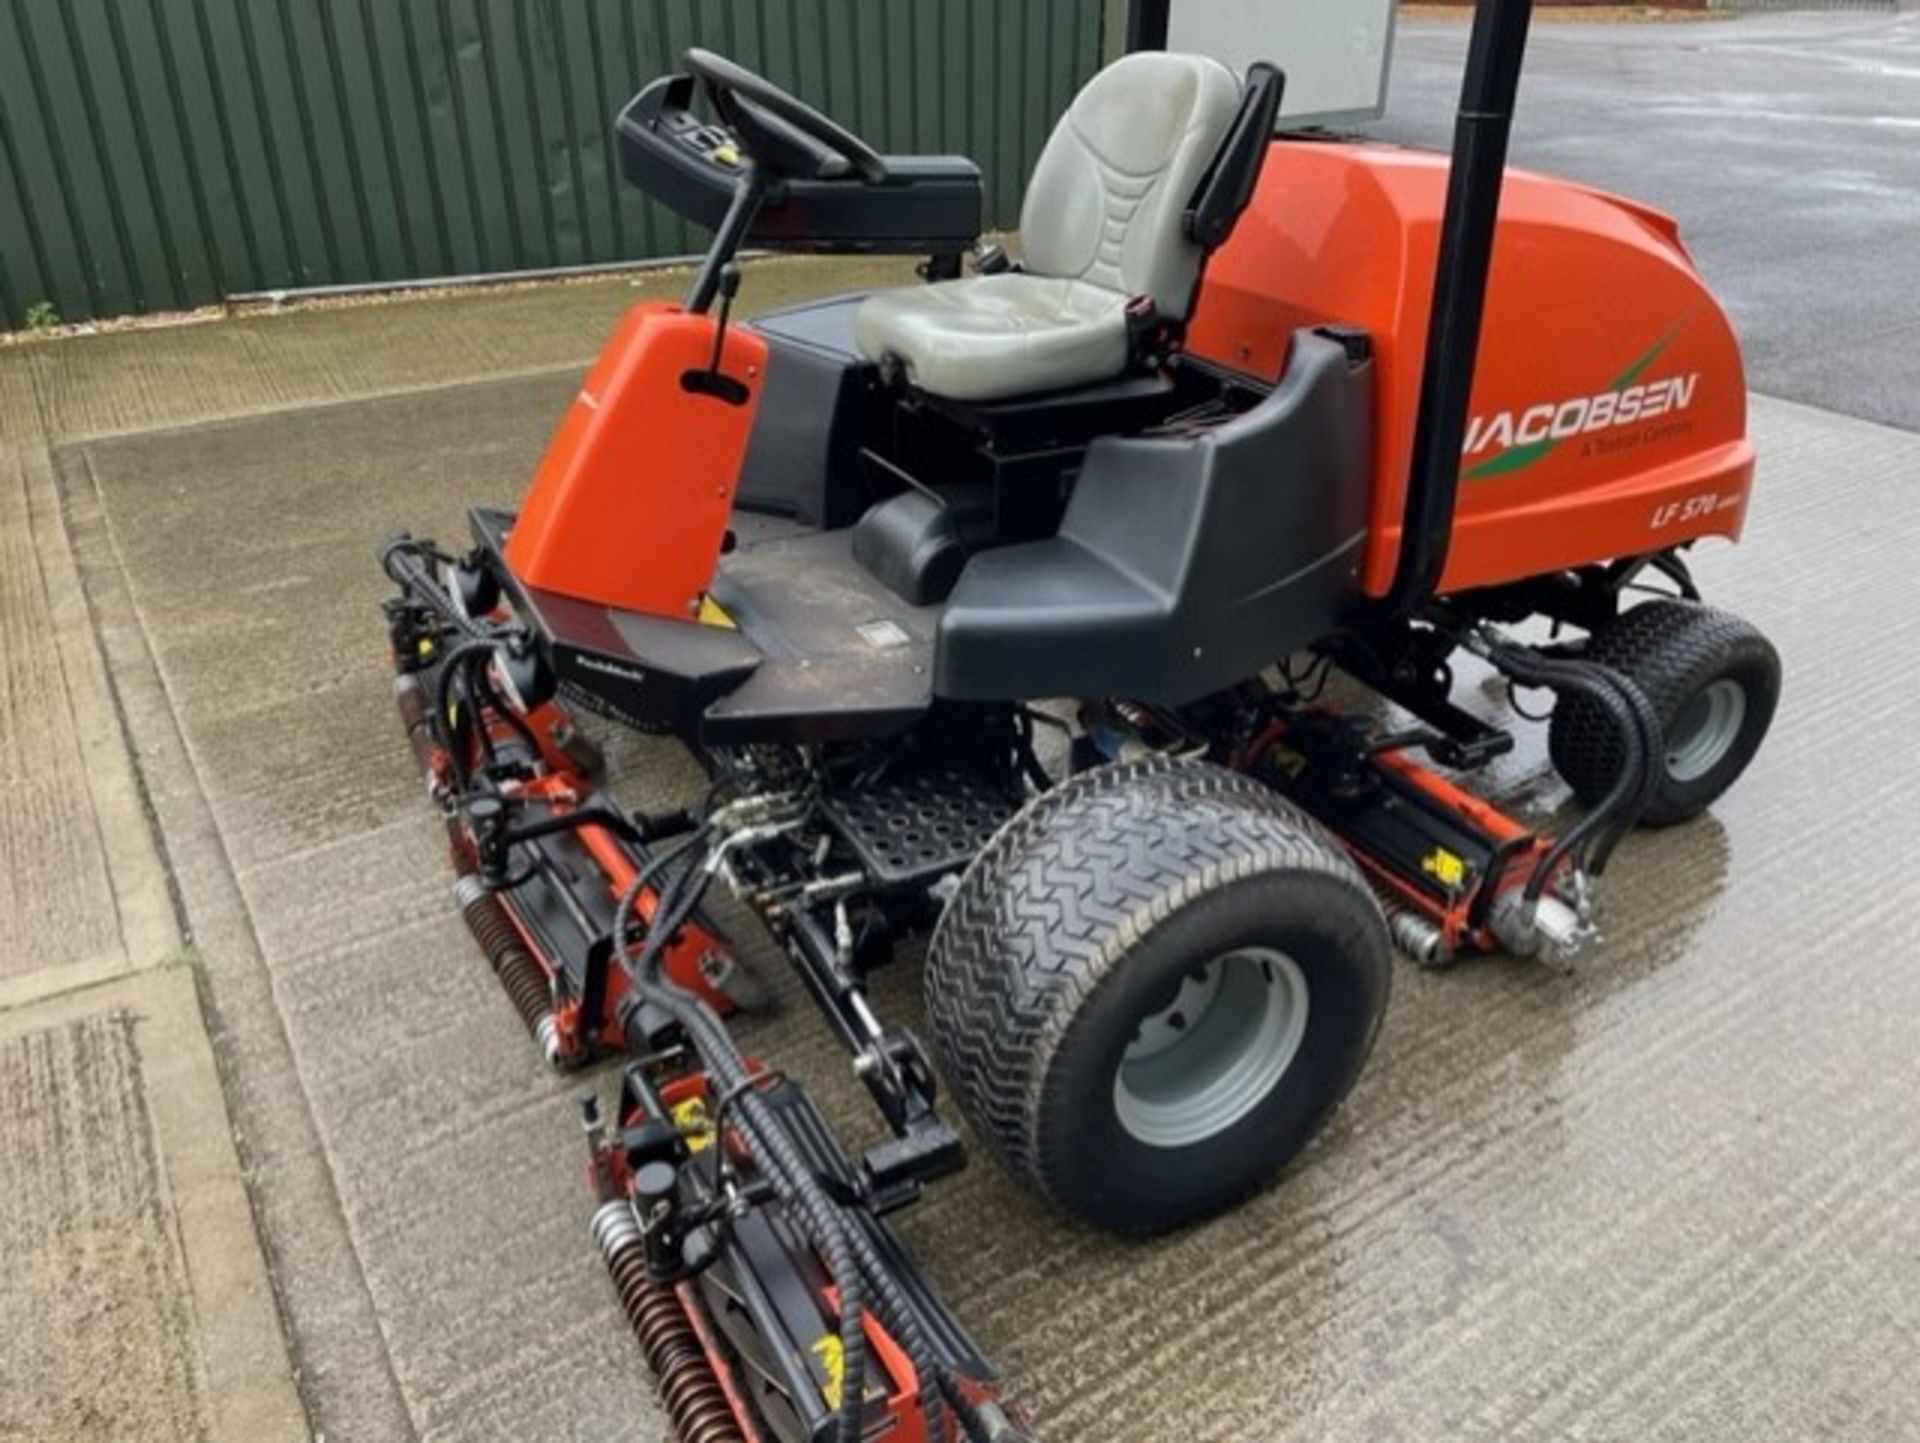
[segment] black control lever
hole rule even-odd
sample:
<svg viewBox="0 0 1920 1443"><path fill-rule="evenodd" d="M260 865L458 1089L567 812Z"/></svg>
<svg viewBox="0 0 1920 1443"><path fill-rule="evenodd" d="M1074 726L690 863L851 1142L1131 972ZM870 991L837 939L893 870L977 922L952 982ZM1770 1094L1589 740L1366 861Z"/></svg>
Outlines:
<svg viewBox="0 0 1920 1443"><path fill-rule="evenodd" d="M706 369L683 372L681 383L683 389L696 394L711 396L733 406L745 405L750 398L750 391L745 383L724 373L721 368L731 308L741 286L742 274L738 263L728 261L720 268L717 284L719 307L710 359Z"/></svg>
<svg viewBox="0 0 1920 1443"><path fill-rule="evenodd" d="M741 267L735 262L729 261L722 267L719 279L719 300L720 306L709 370L714 374L719 374L726 331L729 324L731 307L738 294L742 279Z"/></svg>

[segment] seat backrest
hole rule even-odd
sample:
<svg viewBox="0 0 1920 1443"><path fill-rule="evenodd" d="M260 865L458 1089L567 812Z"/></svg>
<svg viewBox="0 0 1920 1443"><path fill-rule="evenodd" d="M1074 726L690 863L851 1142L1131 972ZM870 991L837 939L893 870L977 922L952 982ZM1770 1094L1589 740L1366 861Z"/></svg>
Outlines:
<svg viewBox="0 0 1920 1443"><path fill-rule="evenodd" d="M1084 86L1054 130L1035 167L1024 201L1021 223L1024 268L1031 274L1079 279L1128 296L1151 296L1161 316L1184 321L1205 252L1184 232L1183 212L1236 115L1241 88L1227 67L1207 57L1167 52L1136 52L1104 68Z"/></svg>

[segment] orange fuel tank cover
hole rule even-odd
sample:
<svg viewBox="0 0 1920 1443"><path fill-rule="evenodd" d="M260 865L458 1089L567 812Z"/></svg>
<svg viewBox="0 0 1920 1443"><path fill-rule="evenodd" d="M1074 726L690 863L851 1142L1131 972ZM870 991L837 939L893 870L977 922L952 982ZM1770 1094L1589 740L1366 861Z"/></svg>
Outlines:
<svg viewBox="0 0 1920 1443"><path fill-rule="evenodd" d="M528 586L625 610L684 619L696 614L718 559L766 366L767 346L760 337L736 325L725 330L717 385L711 370L717 322L710 316L688 314L667 303L648 303L630 309L610 338L571 404L536 471L505 546L505 558L515 577Z"/></svg>

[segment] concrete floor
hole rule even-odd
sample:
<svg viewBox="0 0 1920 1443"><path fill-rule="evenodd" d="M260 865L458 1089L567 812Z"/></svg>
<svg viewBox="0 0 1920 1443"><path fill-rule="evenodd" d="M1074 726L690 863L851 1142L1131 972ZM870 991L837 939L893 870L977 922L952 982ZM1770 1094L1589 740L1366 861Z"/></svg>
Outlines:
<svg viewBox="0 0 1920 1443"><path fill-rule="evenodd" d="M82 1017L63 1027L41 1027L0 1044L0 1124L26 1185L0 1194L0 1230L16 1273L0 1299L0 1325L14 1342L9 1359L40 1386L8 1389L0 1408L0 1430L11 1436L79 1436L107 1426L118 1436L187 1441L200 1435L200 1400L178 1251L169 1245L170 1222L130 1015L122 1012Z"/></svg>
<svg viewBox="0 0 1920 1443"><path fill-rule="evenodd" d="M0 1190L0 1252L8 1267L0 1307L0 1439L143 1443L285 1443L311 1436L296 1388L190 967L170 966L0 1010L0 1147L6 1160L6 1187Z"/></svg>
<svg viewBox="0 0 1920 1443"><path fill-rule="evenodd" d="M1920 465L1920 437L1762 400L1754 424L1769 467L1748 546L1705 559L1709 592L1766 625L1785 653L1790 684L1775 737L1752 775L1708 821L1630 844L1609 880L1607 948L1573 976L1496 961L1434 978L1404 969L1380 1050L1348 1109L1288 1183L1236 1216L1165 1243L1120 1244L1064 1226L982 1164L906 1219L906 1228L1050 1438L1898 1437L1920 1405L1909 1345L1920 1295L1920 1217L1906 1205L1920 1157L1910 1072L1917 975L1897 961L1913 947L1899 711L1916 651L1902 531L1920 522L1904 478ZM465 503L514 495L573 381L568 371L456 383L461 357L446 358L447 385L55 446L65 512L187 917L310 1418L328 1437L657 1437L652 1397L585 1243L568 1086L544 1074L448 908L434 830L387 709L370 539L394 523L454 534ZM748 1041L818 1084L859 1139L871 1133L830 1045L802 1007L752 1025ZM355 353L407 317L390 309L280 319L275 347ZM552 292L587 349L620 294ZM657 743L624 756L628 794L684 767ZM1512 796L1554 801L1533 746L1503 780ZM498 297L435 303L478 327ZM901 968L882 994L911 1018L913 975Z"/></svg>
<svg viewBox="0 0 1920 1443"><path fill-rule="evenodd" d="M6 552L7 662L0 759L64 728L89 745L32 754L71 788L55 811L97 818L37 885L69 906L11 904L5 976L32 978L33 992L0 996L0 1063L10 1077L131 1079L101 1101L53 1088L97 1153L84 1167L22 1137L57 1104L0 1111L9 1162L30 1157L34 1207L0 1207L6 1255L75 1257L58 1221L109 1205L137 1267L106 1254L91 1277L156 1280L105 1343L85 1300L57 1310L68 1270L16 1268L9 1278L94 1359L125 1354L140 1399L128 1436L276 1437L272 1420L222 1433L208 1406L293 1369L306 1428L329 1439L662 1438L661 1414L586 1242L571 1088L544 1072L448 906L436 835L387 703L372 543L396 525L457 537L464 505L515 497L584 361L621 307L669 281L591 284L280 317L0 351L0 480L14 476L28 549ZM1607 880L1605 948L1572 974L1495 960L1432 976L1403 967L1379 1049L1348 1107L1282 1186L1234 1216L1168 1241L1122 1244L1067 1227L979 1162L902 1223L1049 1440L1919 1438L1920 1108L1912 1083L1920 989L1905 704L1920 654L1907 540L1920 529L1920 435L1759 397L1752 418L1764 468L1747 544L1702 558L1708 595L1767 628L1786 658L1788 688L1769 748L1710 819L1628 843ZM172 1253L128 1201L82 1197L72 1178L154 1148L166 1196L184 1196L230 1116L254 1211L199 1228ZM180 1115L176 1075L133 1077L116 1015L160 1015L148 1038L182 1030L178 1005L112 991L194 979L226 1098ZM99 1375L57 1371L11 1326L0 1330L0 1438L99 1437L91 1420L59 1409ZM780 1013L748 1024L746 1040L814 1085L858 1143L874 1130L833 1046L789 989ZM858 266L786 265L749 272L749 306L865 281ZM621 747L619 787L631 800L673 789L687 765L668 743ZM1519 809L1551 809L1559 795L1531 733L1498 784ZM248 1310L244 1277L211 1272L209 1236L241 1258L264 1251L279 1317ZM906 963L880 989L885 1009L913 1021L917 979ZM105 986L81 985L163 961L184 940L195 964ZM1 831L16 858L33 853L17 807ZM265 1348L237 1369L236 1326ZM110 930L91 920L111 897L127 898Z"/></svg>

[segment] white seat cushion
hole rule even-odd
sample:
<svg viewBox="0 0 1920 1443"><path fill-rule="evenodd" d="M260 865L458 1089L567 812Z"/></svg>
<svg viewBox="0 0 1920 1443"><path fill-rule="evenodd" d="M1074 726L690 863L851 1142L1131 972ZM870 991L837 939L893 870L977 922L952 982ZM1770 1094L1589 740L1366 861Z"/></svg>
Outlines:
<svg viewBox="0 0 1920 1443"><path fill-rule="evenodd" d="M1128 361L1126 297L1115 291L1076 279L1004 273L874 293L861 303L855 317L856 342L864 355L898 360L912 384L932 394L962 401L982 401L1097 382L1119 375Z"/></svg>
<svg viewBox="0 0 1920 1443"><path fill-rule="evenodd" d="M859 306L855 324L857 346L870 360L900 363L910 381L926 392L958 400L979 401L1090 384L1119 376L1128 365L1126 306L1130 297L1147 297L1166 320L1185 319L1203 258L1202 248L1183 231L1183 210L1234 119L1240 86L1224 65L1203 56L1141 51L1123 57L1090 80L1058 123L1032 174L1021 217L1026 270L877 293Z"/></svg>

